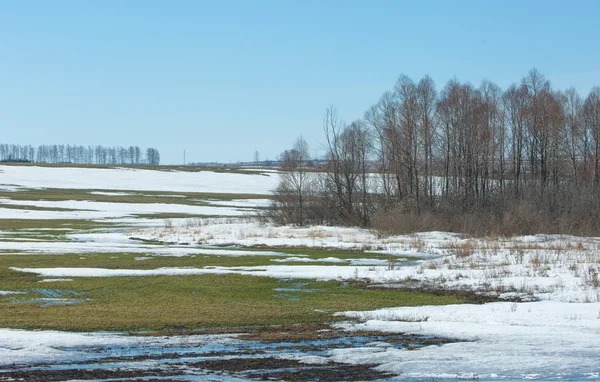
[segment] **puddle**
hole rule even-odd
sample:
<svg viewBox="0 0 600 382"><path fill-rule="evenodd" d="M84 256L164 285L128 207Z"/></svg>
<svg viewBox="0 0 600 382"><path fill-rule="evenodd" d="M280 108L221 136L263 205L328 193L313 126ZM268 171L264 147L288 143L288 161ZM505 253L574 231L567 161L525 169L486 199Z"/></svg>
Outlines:
<svg viewBox="0 0 600 382"><path fill-rule="evenodd" d="M128 346L81 346L56 348L68 354L69 362L61 361L30 365L13 365L0 368L0 381L15 380L50 380L84 379L123 380L132 378L182 380L304 380L323 381L344 380L348 381L387 380L399 377L378 371L375 365L352 365L332 361L328 356L332 349L369 347L418 349L427 346L433 346L450 341L440 338L412 336L371 332L347 332L322 325L275 327L251 329L245 334L217 334L162 336L141 336L138 343Z"/></svg>
<svg viewBox="0 0 600 382"><path fill-rule="evenodd" d="M90 301L90 298L83 298L81 297L87 293L83 292L79 292L72 290L41 288L31 288L28 293L42 297L35 297L23 299L14 299L12 303L18 304L21 303L33 303L40 304L41 307L45 307L57 305L68 305Z"/></svg>
<svg viewBox="0 0 600 382"><path fill-rule="evenodd" d="M31 293L39 294L45 297L50 298L62 298L66 296L80 296L85 295L85 292L79 292L72 290L57 289L43 288L31 288Z"/></svg>
<svg viewBox="0 0 600 382"><path fill-rule="evenodd" d="M311 293L315 292L320 291L320 289L312 288L306 288L311 284L307 282L295 282L291 280L285 279L278 279L277 283L283 286L272 289L275 293L272 295L277 298L284 299L288 301L300 301L302 293Z"/></svg>
<svg viewBox="0 0 600 382"><path fill-rule="evenodd" d="M35 298L31 299L26 299L15 301L15 303L33 303L40 304L41 307L45 307L59 305L68 305L85 302L86 301L90 301L90 299L76 299L54 298Z"/></svg>
<svg viewBox="0 0 600 382"><path fill-rule="evenodd" d="M314 292L320 290L318 289L306 289L290 287L288 288L276 288L272 289L275 291L282 292L300 292L309 293Z"/></svg>

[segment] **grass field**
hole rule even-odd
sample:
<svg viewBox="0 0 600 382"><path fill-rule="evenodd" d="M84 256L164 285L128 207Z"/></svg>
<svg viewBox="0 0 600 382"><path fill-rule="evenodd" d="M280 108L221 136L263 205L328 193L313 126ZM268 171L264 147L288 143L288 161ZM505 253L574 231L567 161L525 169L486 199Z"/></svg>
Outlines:
<svg viewBox="0 0 600 382"><path fill-rule="evenodd" d="M111 190L103 189L94 190L78 189L53 189L22 189L17 192L5 191L0 191L0 198L8 198L13 200L46 201L63 201L67 200L120 203L152 203L171 204L194 205L209 205L207 201L229 201L237 199L269 199L271 195L217 193L173 192L145 191L136 191L126 192L127 195L122 195ZM110 194L113 191L114 195Z"/></svg>
<svg viewBox="0 0 600 382"><path fill-rule="evenodd" d="M0 327L32 329L36 328L78 331L113 330L125 331L158 330L302 323L325 323L339 320L332 313L348 310L364 310L395 306L433 305L466 302L463 298L451 296L436 296L423 293L366 289L340 281L290 280L256 276L228 275L123 277L96 278L92 277L73 278L69 281L40 282L43 277L7 269L11 267L93 267L139 269L150 269L167 266L237 266L267 264L270 258L264 256L233 257L229 256L155 257L145 260L136 260L134 254L87 254L85 255L52 255L0 256L0 278L4 289L23 293L0 296ZM71 304L60 305L66 301Z"/></svg>

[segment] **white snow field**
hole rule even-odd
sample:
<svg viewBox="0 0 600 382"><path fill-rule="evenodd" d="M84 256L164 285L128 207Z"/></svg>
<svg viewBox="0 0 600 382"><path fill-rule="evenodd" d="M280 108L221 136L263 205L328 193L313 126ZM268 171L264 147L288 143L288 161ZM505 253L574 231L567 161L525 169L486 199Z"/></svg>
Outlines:
<svg viewBox="0 0 600 382"><path fill-rule="evenodd" d="M194 172L145 170L126 168L87 168L20 166L5 166L0 166L0 182L6 186L2 190L16 192L23 189L97 189L120 190L120 192L104 191L90 191L90 195L115 196L145 195L131 192L138 191L186 192L270 195L277 185L279 177L278 172L254 173L216 172L204 171ZM270 202L266 199L234 199L229 201L196 199L192 201L203 205L197 205L166 203L139 203L103 202L80 200L15 200L4 197L0 199L0 219L54 220L52 219L101 221L107 219L113 222L136 215L169 214L183 214L207 216L242 216L255 213L257 208L268 206ZM181 195L159 195L158 196L176 199L186 197ZM151 221L139 219L135 224L152 225ZM15 205L20 208L8 208ZM22 207L36 207L29 209Z"/></svg>
<svg viewBox="0 0 600 382"><path fill-rule="evenodd" d="M399 349L381 340L363 346L330 350L320 361L335 361L353 364L378 364L378 369L398 374L397 380L600 380L600 238L546 235L499 238L467 238L455 233L431 232L382 238L370 230L335 227L279 227L243 218L174 219L168 226L149 228L150 221L132 216L139 213L192 210L194 206L164 204L139 206L131 203L78 202L20 201L3 198L0 203L22 207L73 208L77 211L58 211L0 208L0 257L4 254L137 253L140 261L149 256L224 255L229 256L267 256L274 264L265 266L142 269L56 268L12 268L41 276L39 281L81 277L99 277L231 273L292 279L297 278L363 280L374 286L386 288L441 289L451 291L471 291L504 299L494 303L438 306L402 307L363 312L337 312L341 316L354 320L337 324L346 330L370 330L394 333L400 332L453 339L457 342L426 346L417 350ZM277 173L249 175L229 173L159 171L120 169L53 168L22 166L0 166L2 187L18 193L20 188L69 188L113 190L123 193L138 191L242 193L267 195L276 187ZM73 333L0 329L0 365L78 358L77 354L63 349L83 345L113 345L134 346L150 341L232 341L230 337L142 338L110 333ZM53 231L21 229L16 237L2 226L3 222L30 214L34 219L57 218L59 213L78 215L77 219L114 219L130 228L78 231L68 231L58 240L45 240L42 235ZM215 214L227 215L227 211L265 205L266 200L233 200L229 202L217 201L201 208L215 208ZM297 253L285 254L285 247L331 249L331 253L317 261ZM344 259L340 250L365 251L364 258ZM278 357L318 362L314 356L282 353ZM4 288L0 279L0 298L7 298L21 291ZM262 251L241 249L234 246L262 246ZM369 258L369 253L377 253L378 259Z"/></svg>
<svg viewBox="0 0 600 382"><path fill-rule="evenodd" d="M0 175L1 183L10 187L31 188L93 189L104 190L191 192L244 194L261 194L268 195L276 188L279 178L278 173L272 172L253 174L243 174L232 172L217 172L203 171L197 172L175 171L161 171L126 168L106 168L50 167L24 166L0 166Z"/></svg>

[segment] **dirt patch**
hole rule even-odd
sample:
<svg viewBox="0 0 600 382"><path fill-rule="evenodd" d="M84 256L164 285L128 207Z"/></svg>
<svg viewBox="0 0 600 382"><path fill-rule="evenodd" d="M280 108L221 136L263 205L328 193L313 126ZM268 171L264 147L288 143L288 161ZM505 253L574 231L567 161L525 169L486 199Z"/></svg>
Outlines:
<svg viewBox="0 0 600 382"><path fill-rule="evenodd" d="M308 348L298 343L312 342L321 340L350 339L354 337L361 337L368 338L374 341L381 340L389 343L407 345L416 343L424 345L440 345L446 343L456 342L455 339L436 337L427 337L401 333L391 333L376 331L357 330L349 331L338 328L325 324L303 324L299 325L271 326L251 329L237 338L244 340L268 342L273 343L286 342L298 344L299 345L280 346L276 349L297 349ZM343 347L343 343L338 343L335 345ZM328 347L325 343L322 347Z"/></svg>
<svg viewBox="0 0 600 382"><path fill-rule="evenodd" d="M471 304L483 304L493 302L523 302L532 301L530 296L516 294L501 298L499 293L492 291L488 293L483 293L467 289L437 289L429 286L429 285L417 280L410 280L402 283L381 285L369 283L365 281L352 282L357 286L370 289L392 290L404 292L417 292L438 296L452 296L464 298L466 303Z"/></svg>
<svg viewBox="0 0 600 382"><path fill-rule="evenodd" d="M97 364L122 363L129 362L137 362L155 360L177 360L183 358L217 357L222 357L246 355L252 355L263 354L264 352L259 350L243 349L244 350L232 351L215 351L200 353L193 352L189 353L185 352L177 353L147 354L132 356L123 356L102 358L98 360L90 360L79 362L79 364L84 365L88 364L92 365Z"/></svg>
<svg viewBox="0 0 600 382"><path fill-rule="evenodd" d="M128 379L133 378L139 378L154 377L182 375L184 372L176 371L167 371L159 369L134 370L112 369L94 369L86 370L78 369L54 370L39 369L39 370L0 372L0 381L15 381L42 382L73 380L86 380L107 379L124 378Z"/></svg>
<svg viewBox="0 0 600 382"><path fill-rule="evenodd" d="M138 336L147 336L152 337L159 336L169 338L169 337L195 335L208 335L237 334L239 339L253 341L267 341L271 342L282 341L294 342L325 338L336 338L342 336L351 336L352 333L333 328L328 324L307 323L303 324L275 325L248 327L236 327L212 328L193 330L178 329L158 331L134 333L131 335Z"/></svg>
<svg viewBox="0 0 600 382"><path fill-rule="evenodd" d="M185 363L185 369L216 376L228 375L245 379L265 380L300 381L308 380L317 381L361 381L378 380L393 377L392 374L380 372L374 369L375 365L350 365L332 362L323 364L308 364L295 360L272 357L256 358L245 358L237 358L215 359ZM27 370L9 371L0 373L0 381L27 381L38 382L72 380L90 380L105 379L113 381L125 380L130 381L147 381L151 380L174 381L180 379L168 379L169 377L186 376L184 371L163 368L145 369L73 369L57 370L41 368L34 370ZM176 364L171 367L184 366ZM165 354L166 358L172 358Z"/></svg>
<svg viewBox="0 0 600 382"><path fill-rule="evenodd" d="M380 372L374 369L375 365L350 365L330 362L332 363L314 365L288 359L268 358L235 358L231 359L203 361L195 364L192 366L215 371L221 371L229 373L238 373L245 378L261 380L304 381L308 380L317 381L360 381L377 380L391 377L394 375Z"/></svg>
<svg viewBox="0 0 600 382"><path fill-rule="evenodd" d="M289 371L272 372L267 375L255 375L249 374L248 377L256 379L267 380L300 381L366 381L379 380L394 377L394 375L378 371L373 368L377 365L337 365L332 367L315 367L309 368L305 367L299 370Z"/></svg>
<svg viewBox="0 0 600 382"><path fill-rule="evenodd" d="M208 370L232 372L239 372L251 370L268 370L294 368L301 368L304 364L295 360L267 357L269 358L235 358L215 360L209 360L193 363L189 363L186 365Z"/></svg>
<svg viewBox="0 0 600 382"><path fill-rule="evenodd" d="M245 340L257 341L278 342L282 341L291 342L296 342L320 339L337 338L341 336L353 335L348 332L341 333L341 331L334 329L329 325L325 324L299 324L295 325L268 326L248 329L238 338Z"/></svg>
<svg viewBox="0 0 600 382"><path fill-rule="evenodd" d="M236 338L246 341L257 341L265 343L290 343L293 344L275 347L280 350L289 349L309 349L314 345L303 345L302 343L324 340L328 340L358 337L367 337L376 340L383 340L390 343L414 347L415 343L426 345L439 345L458 341L454 339L438 337L428 337L402 333L391 333L376 331L357 330L349 331L326 324L306 323L308 324L277 325L243 328L225 328L190 331L162 332L154 332L134 334L144 336L158 335L167 337L174 336L213 334L239 334ZM320 347L328 347L324 345Z"/></svg>

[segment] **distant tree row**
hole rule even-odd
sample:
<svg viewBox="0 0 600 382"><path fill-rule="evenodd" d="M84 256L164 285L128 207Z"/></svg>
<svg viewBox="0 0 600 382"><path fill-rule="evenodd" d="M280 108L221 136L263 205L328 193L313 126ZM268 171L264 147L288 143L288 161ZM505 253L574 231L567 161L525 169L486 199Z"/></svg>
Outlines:
<svg viewBox="0 0 600 382"><path fill-rule="evenodd" d="M149 148L144 152L137 146L131 146L127 148L118 146L112 147L98 146L66 145L41 145L36 148L30 145L0 144L0 161L5 162L55 163L84 164L103 164L136 165L144 164L153 165L158 165L160 162L160 155L157 149L153 148Z"/></svg>
<svg viewBox="0 0 600 382"><path fill-rule="evenodd" d="M367 110L363 118L346 125L333 108L327 110L324 118L327 152L324 178L314 183L309 193L316 204L327 202L314 208L320 213L313 215L319 223L353 224L363 226L384 225L391 230L442 229L460 231L492 230L517 231L539 228L543 230L573 232L588 229L600 232L595 226L600 216L600 87L594 87L584 99L572 88L563 91L555 90L541 73L534 69L518 83L513 84L504 90L486 79L478 87L452 79L438 92L432 79L427 76L416 83L407 76L401 75L393 90L385 93L377 103ZM306 192L293 208L306 208ZM310 212L298 214L304 220L294 222L304 224Z"/></svg>

